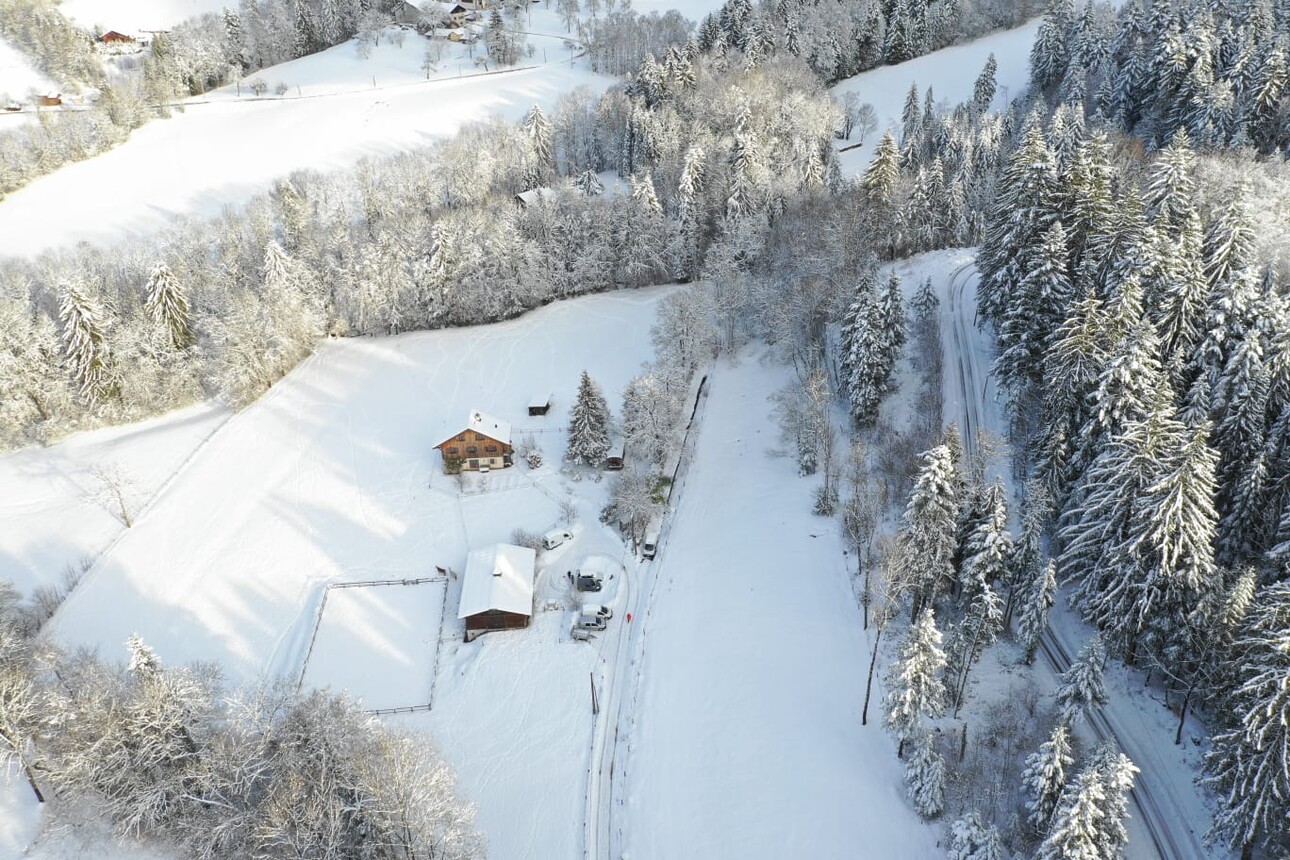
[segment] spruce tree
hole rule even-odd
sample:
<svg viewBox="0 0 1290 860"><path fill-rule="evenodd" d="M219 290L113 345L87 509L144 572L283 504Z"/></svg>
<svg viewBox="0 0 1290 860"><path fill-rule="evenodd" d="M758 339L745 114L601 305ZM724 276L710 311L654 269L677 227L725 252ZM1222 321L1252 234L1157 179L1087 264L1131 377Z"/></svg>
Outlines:
<svg viewBox="0 0 1290 860"><path fill-rule="evenodd" d="M598 385L592 380L587 372L583 371L574 405L571 410L568 443L564 459L569 463L600 467L609 448L608 428L609 414L606 401Z"/></svg>
<svg viewBox="0 0 1290 860"><path fill-rule="evenodd" d="M549 183L554 173L555 161L552 126L538 105L534 105L527 113L521 126L528 143L528 150L526 162L525 181L529 189L540 187Z"/></svg>
<svg viewBox="0 0 1290 860"><path fill-rule="evenodd" d="M946 860L1004 860L1005 853L996 827L986 824L979 812L973 811L951 824L951 841Z"/></svg>
<svg viewBox="0 0 1290 860"><path fill-rule="evenodd" d="M984 67L975 82L972 103L973 108L979 113L984 114L988 111L994 100L997 88L996 76L997 72L997 62L992 52L988 57Z"/></svg>
<svg viewBox="0 0 1290 860"><path fill-rule="evenodd" d="M920 815L926 818L933 818L943 811L945 804L945 794L946 772L944 760L934 748L933 735L929 732L924 732L911 742L912 750L906 769L906 781L910 797Z"/></svg>
<svg viewBox="0 0 1290 860"><path fill-rule="evenodd" d="M1027 795L1028 822L1036 834L1042 836L1047 832L1068 780L1068 768L1075 762L1071 752L1069 727L1060 722L1054 726L1048 740L1042 744L1039 751L1028 756L1022 778Z"/></svg>
<svg viewBox="0 0 1290 860"><path fill-rule="evenodd" d="M940 590L952 586L954 579L953 561L957 542L956 535L960 501L959 475L948 446L940 445L922 454L922 465L903 516L899 538L903 552L901 563L908 566L915 589L915 612L932 603Z"/></svg>
<svg viewBox="0 0 1290 860"><path fill-rule="evenodd" d="M1099 707L1107 702L1108 698L1103 679L1103 667L1106 657L1105 649L1100 636L1094 636L1082 649L1061 677L1056 695L1056 704L1059 722L1069 725L1088 708Z"/></svg>
<svg viewBox="0 0 1290 860"><path fill-rule="evenodd" d="M191 321L188 300L180 283L166 264L157 262L150 274L146 290L145 309L154 323L165 328L175 349L184 349L192 343Z"/></svg>
<svg viewBox="0 0 1290 860"><path fill-rule="evenodd" d="M60 315L64 353L71 374L83 399L91 405L97 405L115 396L116 383L111 354L106 338L107 319L104 311L77 284L63 282Z"/></svg>
<svg viewBox="0 0 1290 860"><path fill-rule="evenodd" d="M1018 639L1023 648L1023 661L1027 664L1033 663L1039 642L1047 627L1049 612L1055 601L1056 581L1056 564L1050 559L1026 585L1020 610Z"/></svg>
<svg viewBox="0 0 1290 860"><path fill-rule="evenodd" d="M944 688L940 675L945 666L945 656L941 646L943 636L937 628L932 607L926 607L911 626L901 647L897 661L891 667L885 704L886 724L898 736L902 753L906 744L921 736L925 730L925 721L942 715L944 711Z"/></svg>
<svg viewBox="0 0 1290 860"><path fill-rule="evenodd" d="M1290 834L1290 822L1285 815L1286 799L1290 797L1290 697L1286 693L1290 672L1290 582L1278 582L1261 588L1249 607L1248 615L1224 668L1233 676L1231 691L1220 707L1227 716L1213 737L1211 749L1205 756L1205 782L1216 791L1220 804L1210 836L1247 855L1257 846L1266 846L1273 854Z"/></svg>

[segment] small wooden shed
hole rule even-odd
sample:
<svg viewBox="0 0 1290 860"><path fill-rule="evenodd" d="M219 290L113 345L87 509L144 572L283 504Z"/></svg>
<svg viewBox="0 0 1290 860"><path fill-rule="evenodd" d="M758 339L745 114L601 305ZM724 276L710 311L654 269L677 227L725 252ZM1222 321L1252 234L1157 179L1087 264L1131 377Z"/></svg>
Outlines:
<svg viewBox="0 0 1290 860"><path fill-rule="evenodd" d="M528 415L533 416L542 416L548 414L551 406L552 397L549 393L545 395L536 395L529 400L528 407Z"/></svg>
<svg viewBox="0 0 1290 860"><path fill-rule="evenodd" d="M60 92L56 94L45 94L38 97L38 105L44 107L60 106L62 103Z"/></svg>
<svg viewBox="0 0 1290 860"><path fill-rule="evenodd" d="M465 641L470 641L485 632L527 627L533 614L533 604L536 552L529 548L506 544L498 544L469 553L463 577L458 617L466 623Z"/></svg>
<svg viewBox="0 0 1290 860"><path fill-rule="evenodd" d="M623 469L625 462L625 443L623 439L619 438L612 441L606 455L604 463L604 469L615 471Z"/></svg>

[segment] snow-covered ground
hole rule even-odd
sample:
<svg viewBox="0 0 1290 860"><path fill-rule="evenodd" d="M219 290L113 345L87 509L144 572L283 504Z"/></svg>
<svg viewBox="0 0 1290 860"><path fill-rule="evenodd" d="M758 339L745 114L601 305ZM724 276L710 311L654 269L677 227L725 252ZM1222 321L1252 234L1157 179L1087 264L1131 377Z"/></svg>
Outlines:
<svg viewBox="0 0 1290 860"><path fill-rule="evenodd" d="M971 42L954 46L895 65L875 68L838 83L830 90L836 99L846 93L855 91L861 103L872 104L877 120L877 128L865 138L864 145L839 154L844 174L861 173L868 164L877 143L886 129L891 128L899 136L904 105L911 84L917 84L920 99L925 97L927 89L931 86L937 103L950 107L972 98L976 79L992 52L997 62L995 109L1002 108L1023 91L1029 80L1029 52L1040 22L1036 19L1020 27L991 34ZM835 148L842 149L859 142L858 132L850 140L835 141Z"/></svg>
<svg viewBox="0 0 1290 860"><path fill-rule="evenodd" d="M348 692L370 710L421 706L429 703L447 582L444 576L426 581L411 581L356 587L333 587L327 591L325 604L302 677L306 688L328 687Z"/></svg>
<svg viewBox="0 0 1290 860"><path fill-rule="evenodd" d="M168 663L217 659L233 684L278 675L297 677L329 582L434 576L438 565L461 572L468 549L507 539L516 527L537 533L556 526L563 499L573 499L578 515L574 542L539 556L538 616L529 630L489 635L463 645L455 618L457 593L450 584L433 712L398 718L434 730L499 858L576 856L581 848L587 765L592 739L589 674L614 663L616 637L605 637L590 645L569 640L575 600L564 576L587 552L621 556L622 544L596 520L607 488L601 481L569 482L560 472L566 418L583 368L601 384L611 403L652 352L649 335L657 304L669 287L599 295L550 305L519 319L486 327L329 342L247 410L234 416L106 553L56 615L50 629L63 643L99 646L107 657L120 658L125 637L137 630ZM437 615L416 601L343 607L319 635L327 637L310 661L310 680L358 688L353 669L367 658L395 689L380 692L388 698L413 697L399 662L423 635L439 634ZM548 462L536 471L522 466L458 480L444 475L435 444L464 421L473 407L512 422L517 439L531 438ZM526 409L533 393L555 393L551 414L530 419ZM392 647L358 643L376 628ZM616 603L618 587L612 583L594 602ZM425 671L429 645L409 672ZM399 610L399 628L379 616ZM379 707L370 687L360 694Z"/></svg>
<svg viewBox="0 0 1290 860"><path fill-rule="evenodd" d="M43 93L51 91L57 92L61 89L58 84L33 67L27 56L0 38L0 107L10 101L26 101L28 94L32 91ZM9 125L0 125L1 132Z"/></svg>
<svg viewBox="0 0 1290 860"><path fill-rule="evenodd" d="M0 456L0 524L0 578L11 580L23 594L41 585L61 586L65 569L79 570L84 562L91 561L126 530L113 486L120 487L128 516L141 516L150 500L231 414L227 410L211 405L200 405L143 422L77 434L50 448L28 448Z"/></svg>
<svg viewBox="0 0 1290 860"><path fill-rule="evenodd" d="M148 30L165 30L188 18L209 12L218 12L227 7L236 10L239 6L238 0L63 0L59 7L62 14L80 26L89 29L113 30L129 34L136 34Z"/></svg>
<svg viewBox="0 0 1290 860"><path fill-rule="evenodd" d="M620 726L630 750L622 779L622 855L641 858L693 856L771 858L808 854L820 858L865 856L931 858L942 856L934 829L919 821L904 796L902 771L891 739L878 718L859 725L869 646L834 523L810 514L814 482L798 477L793 459L776 454L778 431L768 398L792 373L754 351L745 352L737 364L723 363L713 374L692 464L656 562L654 597L643 617L645 643L634 726Z"/></svg>
<svg viewBox="0 0 1290 860"><path fill-rule="evenodd" d="M454 133L463 125L496 114L516 120L535 103L549 110L561 94L582 85L602 92L614 79L593 74L577 63L571 68L564 48L550 50L551 63L473 76L471 67L440 69L444 77L425 81L423 38L409 32L401 49L384 43L369 62L357 58L354 41L286 65L290 72L280 77L276 67L256 73L266 81L310 87L315 97L253 100L244 84L241 99L221 93L212 100L202 98L167 120L153 122L134 132L128 142L95 158L67 165L0 200L0 255L28 255L82 241L102 243L159 229L179 215L217 215L225 206L241 204L294 171L302 169L334 170L349 167L362 157L409 150ZM84 194L84 188L101 187L111 179L113 194ZM525 63L542 63L541 52Z"/></svg>

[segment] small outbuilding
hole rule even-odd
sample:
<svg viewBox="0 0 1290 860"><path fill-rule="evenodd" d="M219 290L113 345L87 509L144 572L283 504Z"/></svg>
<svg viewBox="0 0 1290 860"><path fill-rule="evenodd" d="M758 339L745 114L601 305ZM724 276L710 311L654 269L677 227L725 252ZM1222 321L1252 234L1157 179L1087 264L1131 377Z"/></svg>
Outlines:
<svg viewBox="0 0 1290 860"><path fill-rule="evenodd" d="M533 549L507 544L496 545L469 553L463 577L458 617L466 623L465 641L469 642L481 634L489 631L527 627L533 614L533 606L536 553Z"/></svg>
<svg viewBox="0 0 1290 860"><path fill-rule="evenodd" d="M530 399L527 409L530 416L543 416L549 413L551 405L552 397L549 393L544 395L536 395Z"/></svg>
<svg viewBox="0 0 1290 860"><path fill-rule="evenodd" d="M48 93L39 96L37 102L40 107L47 107L59 106L62 104L61 93Z"/></svg>
<svg viewBox="0 0 1290 860"><path fill-rule="evenodd" d="M623 439L619 438L612 441L606 455L604 463L604 469L615 471L624 469L625 460L625 443Z"/></svg>
<svg viewBox="0 0 1290 860"><path fill-rule="evenodd" d="M441 451L444 461L445 471L449 473L508 467L513 464L513 449L510 424L490 416L478 410L472 410L464 429L452 434L434 447Z"/></svg>
<svg viewBox="0 0 1290 860"><path fill-rule="evenodd" d="M557 200L558 194L554 188L543 186L524 191L516 195L515 200L517 205L525 210L541 203L549 203Z"/></svg>

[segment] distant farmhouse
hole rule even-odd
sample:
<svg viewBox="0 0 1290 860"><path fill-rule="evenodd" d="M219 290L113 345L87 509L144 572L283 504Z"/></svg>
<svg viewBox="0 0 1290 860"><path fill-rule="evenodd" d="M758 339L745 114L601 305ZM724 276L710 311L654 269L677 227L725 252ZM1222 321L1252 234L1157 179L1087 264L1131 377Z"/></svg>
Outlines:
<svg viewBox="0 0 1290 860"><path fill-rule="evenodd" d="M512 466L513 460L513 450L510 424L487 415L477 410L472 410L463 429L433 447L442 452L446 472L453 473L463 470L474 471Z"/></svg>
<svg viewBox="0 0 1290 860"><path fill-rule="evenodd" d="M429 20L442 27L461 27L470 15L472 10L461 4L436 0L400 0L393 9L397 21L401 23L415 25L424 20Z"/></svg>
<svg viewBox="0 0 1290 860"><path fill-rule="evenodd" d="M105 44L133 44L137 40L132 36L118 32L118 31L111 30L104 33L100 36L99 41Z"/></svg>
<svg viewBox="0 0 1290 860"><path fill-rule="evenodd" d="M536 556L534 549L506 544L497 545L469 553L463 577L458 617L466 622L465 640L470 641L484 632L527 627L533 614L534 583Z"/></svg>

